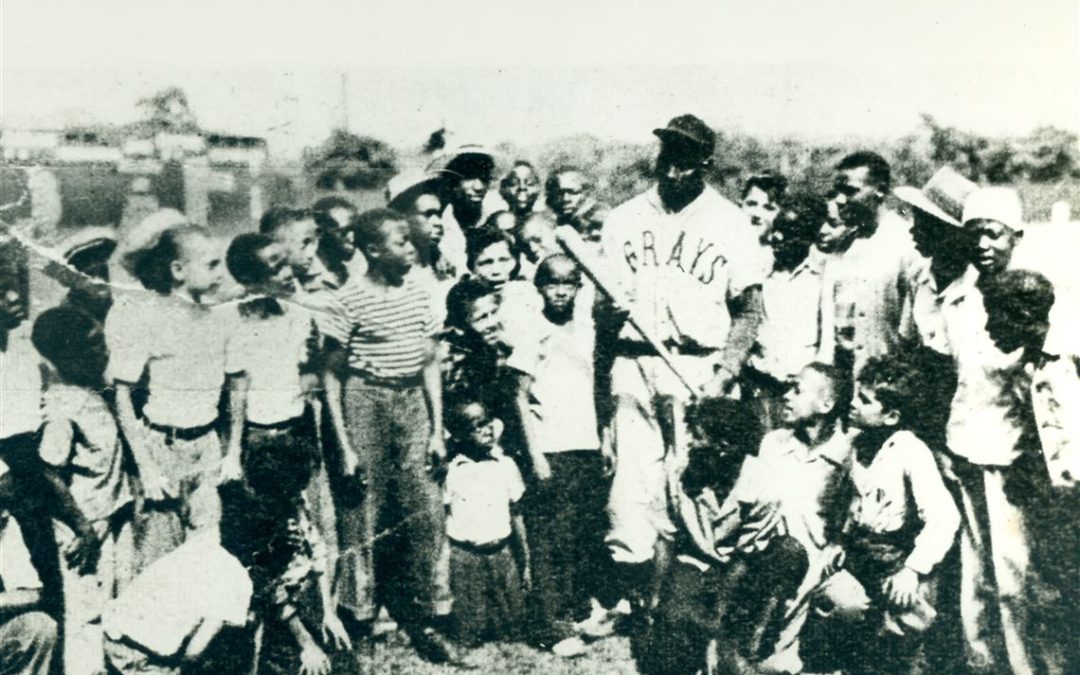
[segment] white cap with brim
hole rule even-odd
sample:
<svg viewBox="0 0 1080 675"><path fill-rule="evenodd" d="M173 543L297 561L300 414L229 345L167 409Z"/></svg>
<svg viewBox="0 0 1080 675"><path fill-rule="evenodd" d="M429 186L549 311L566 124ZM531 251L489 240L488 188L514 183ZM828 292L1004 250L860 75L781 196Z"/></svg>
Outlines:
<svg viewBox="0 0 1080 675"><path fill-rule="evenodd" d="M1021 200L1016 190L1008 187L987 187L978 190L970 195L964 205L962 221L965 225L971 221L980 220L989 220L998 222L1015 231L1022 230L1023 212Z"/></svg>
<svg viewBox="0 0 1080 675"><path fill-rule="evenodd" d="M397 210L406 210L411 206L410 201L427 192L432 192L436 190L439 177L437 173L416 169L409 169L396 175L388 182L385 193L388 207Z"/></svg>
<svg viewBox="0 0 1080 675"><path fill-rule="evenodd" d="M91 251L99 251L106 256L111 255L117 246L117 235L112 228L97 226L90 226L82 229L66 239L58 246L59 250L64 259L70 261Z"/></svg>
<svg viewBox="0 0 1080 675"><path fill-rule="evenodd" d="M966 198L978 189L977 184L967 179L949 166L944 166L936 172L921 189L908 186L901 186L894 189L893 194L902 201L946 223L957 227L961 226L961 219Z"/></svg>
<svg viewBox="0 0 1080 675"><path fill-rule="evenodd" d="M121 261L127 271L132 272L135 255L157 245L163 233L171 228L189 223L185 215L176 209L163 208L147 216L128 232L122 244L121 255Z"/></svg>

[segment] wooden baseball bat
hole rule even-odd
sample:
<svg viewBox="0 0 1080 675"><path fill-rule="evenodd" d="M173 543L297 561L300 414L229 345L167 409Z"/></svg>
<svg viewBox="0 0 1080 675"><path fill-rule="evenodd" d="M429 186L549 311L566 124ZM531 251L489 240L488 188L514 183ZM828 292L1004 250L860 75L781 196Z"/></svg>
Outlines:
<svg viewBox="0 0 1080 675"><path fill-rule="evenodd" d="M690 383L688 378L682 373L661 341L635 317L630 301L620 292L613 281L605 278L601 263L587 247L577 231L569 225L563 225L555 228L555 238L564 251L578 264L583 272L601 292L610 298L615 307L627 314L627 320L656 352L663 362L690 394L691 398L696 398L699 392Z"/></svg>

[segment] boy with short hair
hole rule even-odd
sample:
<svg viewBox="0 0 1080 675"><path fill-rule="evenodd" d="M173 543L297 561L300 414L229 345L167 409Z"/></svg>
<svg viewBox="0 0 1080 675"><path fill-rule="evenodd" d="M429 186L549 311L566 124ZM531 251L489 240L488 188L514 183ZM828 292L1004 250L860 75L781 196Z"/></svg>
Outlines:
<svg viewBox="0 0 1080 675"><path fill-rule="evenodd" d="M923 637L935 619L935 571L954 542L961 518L929 448L908 429L916 416L920 388L917 370L895 357L870 358L858 377L849 423L859 430L850 474L854 495L835 564L844 568L826 581L815 602L829 619L828 647L845 673L904 673L912 667Z"/></svg>
<svg viewBox="0 0 1080 675"><path fill-rule="evenodd" d="M343 378L344 413L331 410L341 442L344 474L359 479L339 496L339 529L342 569L339 579L339 602L361 622L372 622L376 608L375 585L385 581L375 576L375 556L386 548L376 534L384 528L401 533L404 551L393 572L414 581L407 591L395 595L404 601L391 608L419 651L436 661L457 661L453 648L429 625L436 602L437 560L445 534L442 497L429 467L444 461L442 392L434 339L437 331L427 291L410 272L416 261L416 251L409 238L409 225L404 215L388 209L372 209L356 217L356 244L369 262L366 276L350 280L337 294L337 306L326 328L329 336L344 348L336 356L338 377ZM354 492L366 479L366 490L361 497Z"/></svg>
<svg viewBox="0 0 1080 675"><path fill-rule="evenodd" d="M103 666L99 621L102 606L130 581L135 551L132 532L133 492L123 466L123 454L118 428L110 406L103 395L103 380L108 354L100 324L83 311L64 305L43 312L34 323L32 340L36 349L55 371L55 377L43 396L43 420L39 453L54 481L62 481L70 491L76 505L91 526L99 552L96 574L82 574L77 570L64 567L65 605L65 669L69 675L98 673Z"/></svg>
<svg viewBox="0 0 1080 675"><path fill-rule="evenodd" d="M605 485L594 401L594 368L595 330L591 322L575 314L575 301L581 286L581 273L574 261L565 255L552 255L543 260L536 272L535 283L543 302L542 323L537 327L533 344L517 348L508 361L513 366L527 359L531 362L518 368L528 374L529 412L526 427L536 480L525 500L525 517L531 536L534 571L535 638L545 645L553 645L570 636L569 625L588 616L589 598L595 596L603 571L598 567L607 556L603 544Z"/></svg>

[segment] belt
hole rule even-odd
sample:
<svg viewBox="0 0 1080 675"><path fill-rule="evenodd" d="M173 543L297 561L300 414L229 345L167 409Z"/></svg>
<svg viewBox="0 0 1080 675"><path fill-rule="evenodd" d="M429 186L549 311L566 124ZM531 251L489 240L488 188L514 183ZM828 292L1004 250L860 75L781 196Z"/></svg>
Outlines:
<svg viewBox="0 0 1080 675"><path fill-rule="evenodd" d="M266 431L286 431L293 430L301 426L305 421L305 414L282 421L271 423L261 423L248 420L245 424L250 428Z"/></svg>
<svg viewBox="0 0 1080 675"><path fill-rule="evenodd" d="M395 389L408 389L418 387L423 385L423 374L418 374L413 376L397 378L393 378L379 377L366 372L354 370L350 372L350 377L358 379L367 385Z"/></svg>
<svg viewBox="0 0 1080 675"><path fill-rule="evenodd" d="M150 429L164 434L166 439L166 443L171 443L176 440L188 441L195 440L204 436L215 430L216 422L197 427L186 428L164 425L160 425L147 421L147 425Z"/></svg>
<svg viewBox="0 0 1080 675"><path fill-rule="evenodd" d="M451 545L458 548L471 553L487 555L498 552L505 548L509 542L508 538L487 544L476 544L450 539Z"/></svg>

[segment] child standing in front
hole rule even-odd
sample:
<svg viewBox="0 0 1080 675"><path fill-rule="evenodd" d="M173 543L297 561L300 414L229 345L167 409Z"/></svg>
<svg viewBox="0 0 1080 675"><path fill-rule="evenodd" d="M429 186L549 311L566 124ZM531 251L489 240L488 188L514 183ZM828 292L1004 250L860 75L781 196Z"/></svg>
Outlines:
<svg viewBox="0 0 1080 675"><path fill-rule="evenodd" d="M65 607L65 671L71 675L99 673L103 666L100 623L101 607L130 581L134 550L132 534L133 494L121 461L123 457L118 428L111 409L103 394L103 376L108 357L100 324L88 314L68 305L44 311L36 320L32 335L34 346L56 373L43 398L43 423L39 452L53 478L66 484L76 505L91 526L99 552L96 574L82 574L69 567L64 567Z"/></svg>
<svg viewBox="0 0 1080 675"><path fill-rule="evenodd" d="M876 357L869 360L858 376L849 423L861 432L855 440L851 474L854 496L842 537L842 548L833 564L844 568L827 580L814 604L829 618L826 646L845 673L906 673L911 669L925 634L936 617L935 571L953 544L960 524L960 513L944 483L932 452L909 428L915 416L919 390L917 371L896 357Z"/></svg>
<svg viewBox="0 0 1080 675"><path fill-rule="evenodd" d="M520 637L524 619L523 588L530 583L530 570L524 523L517 507L524 493L524 484L516 464L498 449L499 425L483 404L474 400L463 400L452 407L448 420L454 455L449 464L445 481L445 500L447 507L447 531L450 541L451 586L454 598L454 615L458 640L467 645L476 646L488 639L515 639Z"/></svg>
<svg viewBox="0 0 1080 675"><path fill-rule="evenodd" d="M142 302L119 304L108 316L105 331L111 357L108 372L116 387L116 403L120 427L133 453L141 484L143 504L139 518L139 568L179 545L188 533L216 525L220 516L220 503L216 489L223 452L218 406L227 382L232 393L244 389L241 374L226 372L227 319L208 304L222 280L223 267L218 245L202 226L172 223L138 249L127 251L126 264L146 289L154 292ZM230 395L229 417L226 438L237 455L244 415L236 395ZM134 392L145 376L146 399L140 414L136 412Z"/></svg>

